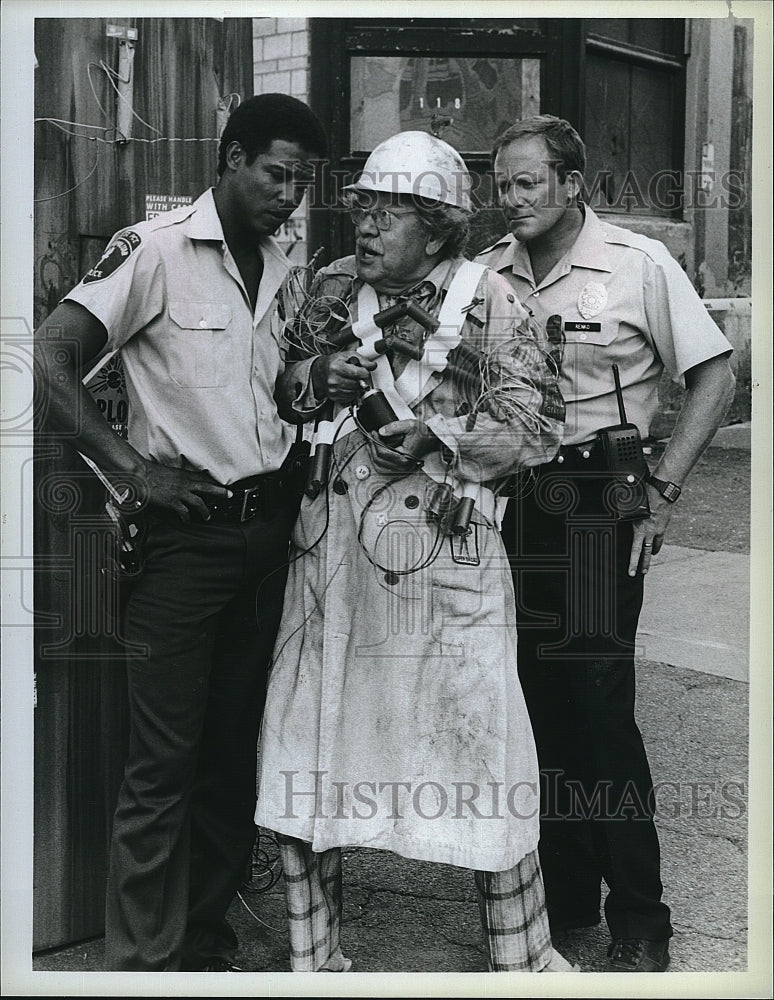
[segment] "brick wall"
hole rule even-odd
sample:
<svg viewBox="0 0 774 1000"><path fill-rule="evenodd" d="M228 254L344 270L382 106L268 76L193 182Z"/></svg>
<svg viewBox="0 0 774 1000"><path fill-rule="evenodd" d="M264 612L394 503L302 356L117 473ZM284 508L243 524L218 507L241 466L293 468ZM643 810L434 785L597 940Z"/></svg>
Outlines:
<svg viewBox="0 0 774 1000"><path fill-rule="evenodd" d="M303 101L308 101L309 62L309 37L308 22L306 18L266 18L253 18L253 50L254 94L278 92L288 94ZM308 258L307 231L307 215L304 204L276 235L294 263L304 263Z"/></svg>

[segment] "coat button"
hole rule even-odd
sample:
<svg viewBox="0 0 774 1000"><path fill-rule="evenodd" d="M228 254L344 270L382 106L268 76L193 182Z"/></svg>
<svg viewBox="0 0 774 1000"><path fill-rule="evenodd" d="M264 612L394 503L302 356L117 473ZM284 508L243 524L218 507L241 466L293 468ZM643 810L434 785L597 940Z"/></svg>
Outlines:
<svg viewBox="0 0 774 1000"><path fill-rule="evenodd" d="M389 520L386 514L382 513L377 516L376 521L378 526L382 527L387 525Z"/></svg>
<svg viewBox="0 0 774 1000"><path fill-rule="evenodd" d="M416 509L419 505L419 498L414 495L410 495L405 498L404 502L406 507L410 509Z"/></svg>
<svg viewBox="0 0 774 1000"><path fill-rule="evenodd" d="M348 491L348 486L345 480L339 478L335 478L333 485L333 489L336 494L341 495L345 495Z"/></svg>
<svg viewBox="0 0 774 1000"><path fill-rule="evenodd" d="M370 468L364 465L360 465L356 467L355 472L356 477L360 480L365 480L370 476L371 472Z"/></svg>
<svg viewBox="0 0 774 1000"><path fill-rule="evenodd" d="M399 581L398 575L392 572L386 572L384 578L385 582L389 585L396 585Z"/></svg>

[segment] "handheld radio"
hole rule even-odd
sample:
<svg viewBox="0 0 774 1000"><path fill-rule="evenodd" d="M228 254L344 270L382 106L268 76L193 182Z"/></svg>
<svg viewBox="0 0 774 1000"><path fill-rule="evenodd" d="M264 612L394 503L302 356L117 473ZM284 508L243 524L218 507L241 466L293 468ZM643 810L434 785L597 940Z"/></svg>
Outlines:
<svg viewBox="0 0 774 1000"><path fill-rule="evenodd" d="M596 434L603 451L606 470L614 474L615 480L611 492L612 504L620 520L640 520L650 516L646 485L649 469L644 456L640 434L636 425L627 421L618 367L614 363L612 367L615 383L620 424L600 429Z"/></svg>

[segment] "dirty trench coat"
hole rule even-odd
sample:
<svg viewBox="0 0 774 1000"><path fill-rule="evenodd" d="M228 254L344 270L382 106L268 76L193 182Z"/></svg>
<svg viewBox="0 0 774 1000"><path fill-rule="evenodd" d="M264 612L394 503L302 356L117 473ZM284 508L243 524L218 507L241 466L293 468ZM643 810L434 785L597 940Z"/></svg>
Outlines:
<svg viewBox="0 0 774 1000"><path fill-rule="evenodd" d="M517 674L514 598L509 565L495 520L476 509L468 537L448 536L428 514L437 483L423 468L403 476L377 472L364 434L349 419L338 434L328 490L312 500L305 497L296 528L283 615L270 676L261 737L257 825L310 842L315 852L346 845L385 849L406 857L489 871L507 870L537 847L539 811L538 765L530 725ZM550 460L559 444L560 424L539 414L542 371L532 380L543 358L530 348L512 363L524 377L523 402L532 415L528 421L481 415L472 433L457 415L447 373L413 411L439 435L469 474L487 482L521 466ZM481 279L479 317L462 327L463 339L476 333L478 346L491 350L523 326L525 314L498 275L488 271ZM435 278L442 292L456 268L447 264Z"/></svg>

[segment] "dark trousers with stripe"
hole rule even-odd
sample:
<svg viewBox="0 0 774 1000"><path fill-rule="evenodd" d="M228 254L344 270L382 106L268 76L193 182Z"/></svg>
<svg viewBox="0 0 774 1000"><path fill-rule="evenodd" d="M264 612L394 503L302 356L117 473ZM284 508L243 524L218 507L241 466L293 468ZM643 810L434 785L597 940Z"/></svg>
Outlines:
<svg viewBox="0 0 774 1000"><path fill-rule="evenodd" d="M627 576L633 526L610 513L610 479L584 470L581 459L576 468L554 462L531 471L508 506L502 533L512 566L517 604L519 674L535 735L541 770L541 828L540 855L551 927L599 923L602 878L609 888L604 911L612 936L663 940L672 934L668 907L662 901L659 842L653 819L653 785L644 744L635 719L635 638L643 597L643 576Z"/></svg>
<svg viewBox="0 0 774 1000"><path fill-rule="evenodd" d="M238 943L225 915L247 867L255 837L256 749L268 667L281 614L290 531L295 511L290 504L266 520L258 516L242 524L183 523L177 518L151 515L145 548L146 564L129 597L123 627L124 639L136 649L128 658L131 745L113 824L106 906L106 969L174 971L198 966L213 957L233 958Z"/></svg>

